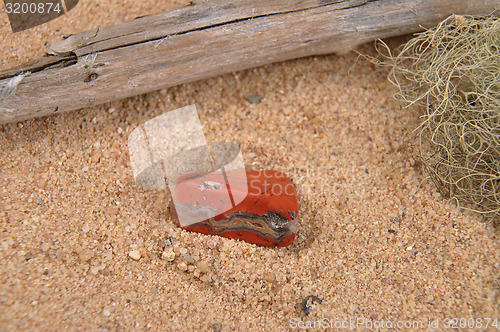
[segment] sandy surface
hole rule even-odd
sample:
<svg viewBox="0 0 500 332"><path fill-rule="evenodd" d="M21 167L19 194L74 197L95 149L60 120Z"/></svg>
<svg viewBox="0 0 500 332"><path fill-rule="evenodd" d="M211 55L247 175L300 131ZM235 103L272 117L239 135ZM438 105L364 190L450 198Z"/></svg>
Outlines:
<svg viewBox="0 0 500 332"><path fill-rule="evenodd" d="M419 118L416 112L401 110L393 100L394 89L374 66L352 53L301 59L221 76L75 112L0 127L0 331L29 330L206 330L221 331L296 330L295 326L321 320L332 325L362 319L381 324L419 321L427 331L429 318L443 329L446 318L482 319L482 326L499 316L499 264L498 231L476 214L463 212L443 200L406 149ZM134 184L127 149L128 134L141 123L163 113L190 104L196 104L208 141L240 142L248 169L272 169L285 171L292 179L298 192L300 206L298 239L289 248L271 249L231 240L185 232L172 225L168 212L169 192L142 190ZM64 17L40 27L12 35L4 11L0 16L0 56L3 70L40 54L44 43L67 34L103 25L116 24L138 16L163 11L183 5L170 3L158 7L153 1L84 2ZM299 304L309 294L323 299L306 315ZM249 104L245 98L255 92L265 96L259 104ZM139 261L129 257L131 250L140 252ZM372 44L359 49L374 55Z"/></svg>

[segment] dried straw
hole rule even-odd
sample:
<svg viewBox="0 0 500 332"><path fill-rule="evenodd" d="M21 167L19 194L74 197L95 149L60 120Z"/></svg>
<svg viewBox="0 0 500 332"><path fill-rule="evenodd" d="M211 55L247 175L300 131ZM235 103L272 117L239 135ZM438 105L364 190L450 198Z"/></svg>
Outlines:
<svg viewBox="0 0 500 332"><path fill-rule="evenodd" d="M494 16L484 17L458 16L454 15L446 19L435 28L419 34L408 42L396 56L392 56L386 44L380 44L389 54L382 65L390 67L389 80L400 89L396 97L407 106L418 106L423 112L417 131L419 142L415 145L418 157L425 167L429 175L444 197L455 199L459 206L494 217L500 213L500 20Z"/></svg>

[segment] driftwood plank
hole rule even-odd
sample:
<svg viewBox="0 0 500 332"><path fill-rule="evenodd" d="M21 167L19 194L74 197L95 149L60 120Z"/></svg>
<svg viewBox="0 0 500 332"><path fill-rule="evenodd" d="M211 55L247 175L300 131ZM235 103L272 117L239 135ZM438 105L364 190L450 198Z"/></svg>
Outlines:
<svg viewBox="0 0 500 332"><path fill-rule="evenodd" d="M95 105L163 88L275 62L312 55L345 52L364 42L418 31L425 27L432 27L451 14L490 14L500 7L500 0L417 0L413 1L385 0L277 1L218 1L196 4L173 11L139 18L123 24L87 31L53 43L47 48L48 56L29 64L0 73L0 123L12 122Z"/></svg>

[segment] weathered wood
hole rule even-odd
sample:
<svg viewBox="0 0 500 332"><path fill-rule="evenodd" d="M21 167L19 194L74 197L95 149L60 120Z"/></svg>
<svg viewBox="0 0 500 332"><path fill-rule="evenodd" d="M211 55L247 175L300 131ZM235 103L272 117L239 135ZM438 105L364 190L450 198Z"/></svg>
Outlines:
<svg viewBox="0 0 500 332"><path fill-rule="evenodd" d="M425 0L403 1L397 0L255 1L243 0L230 2L218 0L193 5L169 12L139 18L123 24L87 31L56 42L49 46L47 56L25 66L0 73L0 123L12 122L95 105L163 88L262 65L301 57L347 51L364 42L418 31L425 27L432 27L451 14L489 14L500 8L500 0Z"/></svg>

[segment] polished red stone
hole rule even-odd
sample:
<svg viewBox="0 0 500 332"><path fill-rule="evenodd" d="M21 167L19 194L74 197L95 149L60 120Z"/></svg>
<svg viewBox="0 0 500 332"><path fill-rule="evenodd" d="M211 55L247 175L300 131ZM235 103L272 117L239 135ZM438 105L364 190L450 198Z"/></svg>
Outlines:
<svg viewBox="0 0 500 332"><path fill-rule="evenodd" d="M295 238L295 219L298 213L298 203L294 187L291 181L285 174L275 171L267 170L250 172L236 171L186 174L176 180L172 196L171 213L173 222L184 229L205 234L222 236L227 238L240 239L250 243L267 246L289 246Z"/></svg>

